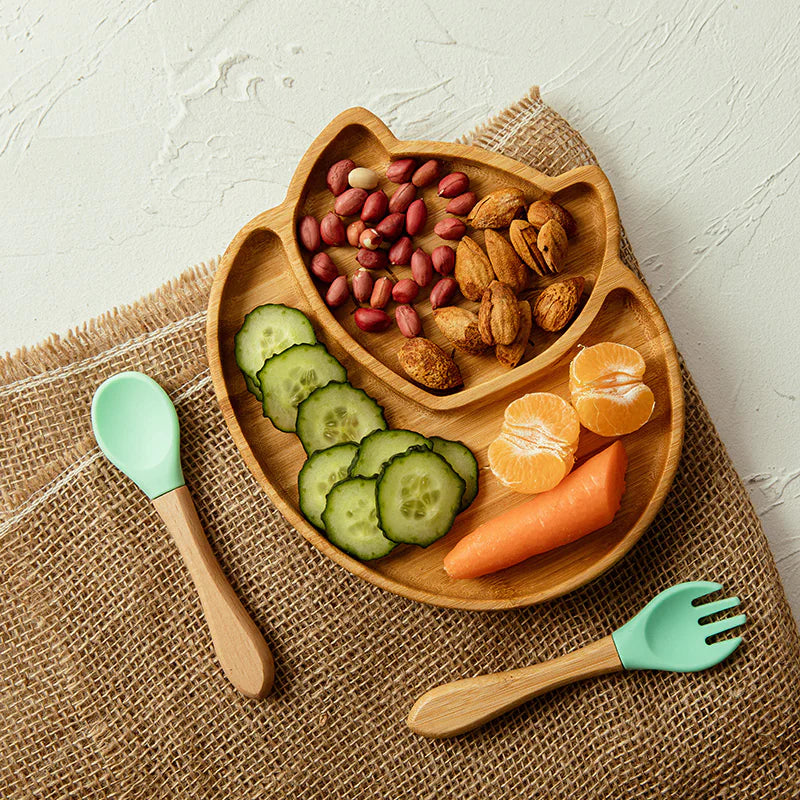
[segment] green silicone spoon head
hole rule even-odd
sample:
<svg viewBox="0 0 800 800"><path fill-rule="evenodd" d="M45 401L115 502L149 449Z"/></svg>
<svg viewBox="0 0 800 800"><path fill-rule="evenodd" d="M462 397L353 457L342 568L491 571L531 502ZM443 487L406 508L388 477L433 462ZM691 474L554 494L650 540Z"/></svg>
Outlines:
<svg viewBox="0 0 800 800"><path fill-rule="evenodd" d="M722 588L721 584L705 581L695 581L676 585L662 592L654 598L632 619L612 634L621 662L626 669L658 669L679 672L695 672L714 666L732 654L742 641L741 636L708 643L707 639L744 624L746 618L744 614L709 622L707 617L740 605L737 596L695 605L693 602Z"/></svg>
<svg viewBox="0 0 800 800"><path fill-rule="evenodd" d="M112 463L130 478L152 499L184 485L180 459L180 434L177 414L169 397L159 384L144 374L136 372L125 372L112 376L99 386L94 395L91 410L92 425L95 437L101 450Z"/></svg>

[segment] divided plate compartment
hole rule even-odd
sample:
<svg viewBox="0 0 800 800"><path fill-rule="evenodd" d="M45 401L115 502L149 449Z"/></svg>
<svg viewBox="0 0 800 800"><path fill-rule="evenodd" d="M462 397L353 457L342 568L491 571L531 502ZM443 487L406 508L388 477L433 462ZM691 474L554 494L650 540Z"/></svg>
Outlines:
<svg viewBox="0 0 800 800"><path fill-rule="evenodd" d="M207 348L215 391L227 424L249 468L285 517L309 542L346 569L382 588L422 602L468 609L499 609L525 606L554 598L586 583L617 562L640 538L663 503L678 464L684 428L683 394L677 355L665 321L645 286L619 260L619 216L611 186L599 167L583 166L552 178L511 159L476 147L445 143L397 140L379 119L363 108L354 108L340 114L321 132L299 164L283 204L252 219L236 236L221 261L212 287L207 324ZM523 363L511 370L500 365L491 353L477 357L455 352L466 386L450 394L434 394L406 379L396 357L403 338L395 326L383 333L364 333L353 323L353 303L332 311L323 302L324 287L308 274L309 255L301 250L295 236L298 220L307 213L320 219L334 204L325 182L328 166L344 157L377 171L387 195L396 187L383 178L389 161L408 156L440 159L445 171L465 171L479 197L502 185L522 187L529 203L547 195L567 208L575 216L578 232L570 241L566 264L560 275L534 279L533 289L520 295L531 299L549 283L580 274L587 280L581 310L566 331L550 335L535 327ZM298 507L297 476L306 456L296 436L278 431L262 416L259 402L248 392L234 357L234 338L247 312L264 303L281 303L300 309L311 319L318 337L347 369L350 383L365 390L383 406L389 426L463 441L473 451L481 468L479 496L446 536L426 549L402 545L383 559L362 563L340 551L302 517ZM498 573L474 580L452 580L443 570L442 559L456 541L484 521L529 498L504 488L488 470L487 448L498 433L507 403L527 392L554 392L568 400L568 367L578 349L609 339L638 349L646 360L645 380L655 394L655 411L646 426L623 438L630 460L622 506L612 524L575 542ZM427 251L444 242L431 232L447 205L432 186L420 192L430 212L425 235L413 239ZM424 334L450 352L431 316L427 287L414 304L422 318ZM579 462L612 442L582 428L577 458ZM354 248L326 248L342 273L353 274L358 267ZM396 278L411 276L409 267L390 267ZM467 232L483 245L482 230ZM461 300L458 304L477 310L477 304Z"/></svg>

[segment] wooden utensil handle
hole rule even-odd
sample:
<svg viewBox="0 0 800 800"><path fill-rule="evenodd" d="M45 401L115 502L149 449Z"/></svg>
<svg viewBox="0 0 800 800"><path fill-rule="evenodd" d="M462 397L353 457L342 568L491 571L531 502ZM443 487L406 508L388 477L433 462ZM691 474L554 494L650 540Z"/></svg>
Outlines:
<svg viewBox="0 0 800 800"><path fill-rule="evenodd" d="M203 530L190 493L185 485L154 499L153 503L176 543L196 587L209 628L216 653L224 672L234 686L247 697L261 699L269 693L274 680L274 665L271 653L262 635L242 605L216 559Z"/></svg>
<svg viewBox="0 0 800 800"><path fill-rule="evenodd" d="M576 651L549 661L510 671L464 679L436 687L419 698L412 708L408 718L408 724L414 732L427 737L446 738L470 731L531 699L548 691L581 679L621 671L622 666L611 635Z"/></svg>

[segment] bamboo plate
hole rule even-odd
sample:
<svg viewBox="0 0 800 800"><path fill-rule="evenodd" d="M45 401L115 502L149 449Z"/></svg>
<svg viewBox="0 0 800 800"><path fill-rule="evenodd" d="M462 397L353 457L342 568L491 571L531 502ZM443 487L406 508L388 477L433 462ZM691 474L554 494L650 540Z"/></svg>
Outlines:
<svg viewBox="0 0 800 800"><path fill-rule="evenodd" d="M253 218L236 236L223 256L211 292L207 325L207 347L215 391L225 419L248 467L283 514L310 543L349 571L385 589L422 602L466 609L498 609L525 606L559 596L588 582L619 560L645 531L662 504L677 467L683 435L683 395L676 350L663 317L646 288L619 259L619 216L613 192L603 172L595 166L580 167L557 177L546 176L518 162L479 148L447 143L397 140L379 119L360 107L339 114L318 136L300 162L282 204ZM574 214L578 227L560 277L582 274L587 282L583 309L561 336L535 331L524 361L512 371L500 366L492 356L455 355L466 384L460 392L437 396L406 380L395 355L403 339L395 327L382 334L365 334L353 324L352 304L332 312L325 306L295 239L296 222L306 213L321 218L333 205L325 180L328 166L346 156L383 176L389 160L409 156L440 159L445 169L465 171L479 197L502 184L522 187L529 202L548 194ZM297 437L277 431L261 414L260 404L248 392L233 356L234 336L250 309L270 301L298 308L309 316L319 337L347 369L350 380L383 404L388 425L464 441L474 452L481 467L481 488L475 503L459 517L449 534L426 549L402 545L383 559L363 564L340 551L304 520L298 509L297 475L306 457ZM442 558L457 540L478 524L527 498L504 489L486 468L487 447L498 432L506 404L527 391L551 391L568 398L568 363L580 346L605 340L619 341L640 350L647 363L645 379L657 398L653 417L641 430L624 438L630 459L623 506L612 524L575 542L483 579L452 581L442 569ZM430 212L425 236L414 238L428 250L441 242L431 231L445 208L433 186L423 192ZM426 335L450 351L430 316L430 305L423 299L418 305ZM582 429L578 455L580 459L602 448L608 441ZM342 271L353 272L357 266L352 248L327 249ZM407 267L392 268L398 277L409 272ZM483 244L482 231L473 231L474 239ZM552 280L537 279L536 289Z"/></svg>

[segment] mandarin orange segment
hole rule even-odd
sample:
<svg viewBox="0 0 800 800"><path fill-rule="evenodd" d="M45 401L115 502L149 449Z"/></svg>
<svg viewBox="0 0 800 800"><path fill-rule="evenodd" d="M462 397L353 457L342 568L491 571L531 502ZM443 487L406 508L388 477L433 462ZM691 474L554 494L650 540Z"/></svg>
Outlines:
<svg viewBox="0 0 800 800"><path fill-rule="evenodd" d="M572 403L576 410L582 425L589 430L601 436L611 437L631 433L644 425L651 417L655 403L653 392L643 381L645 362L639 351L622 344L613 342L603 342L584 349L575 356L570 365L570 390Z"/></svg>
<svg viewBox="0 0 800 800"><path fill-rule="evenodd" d="M501 483L517 492L533 494L546 491L557 485L572 468L580 429L577 413L564 399L550 393L531 393L513 401L506 409L500 433L488 448L489 467Z"/></svg>

